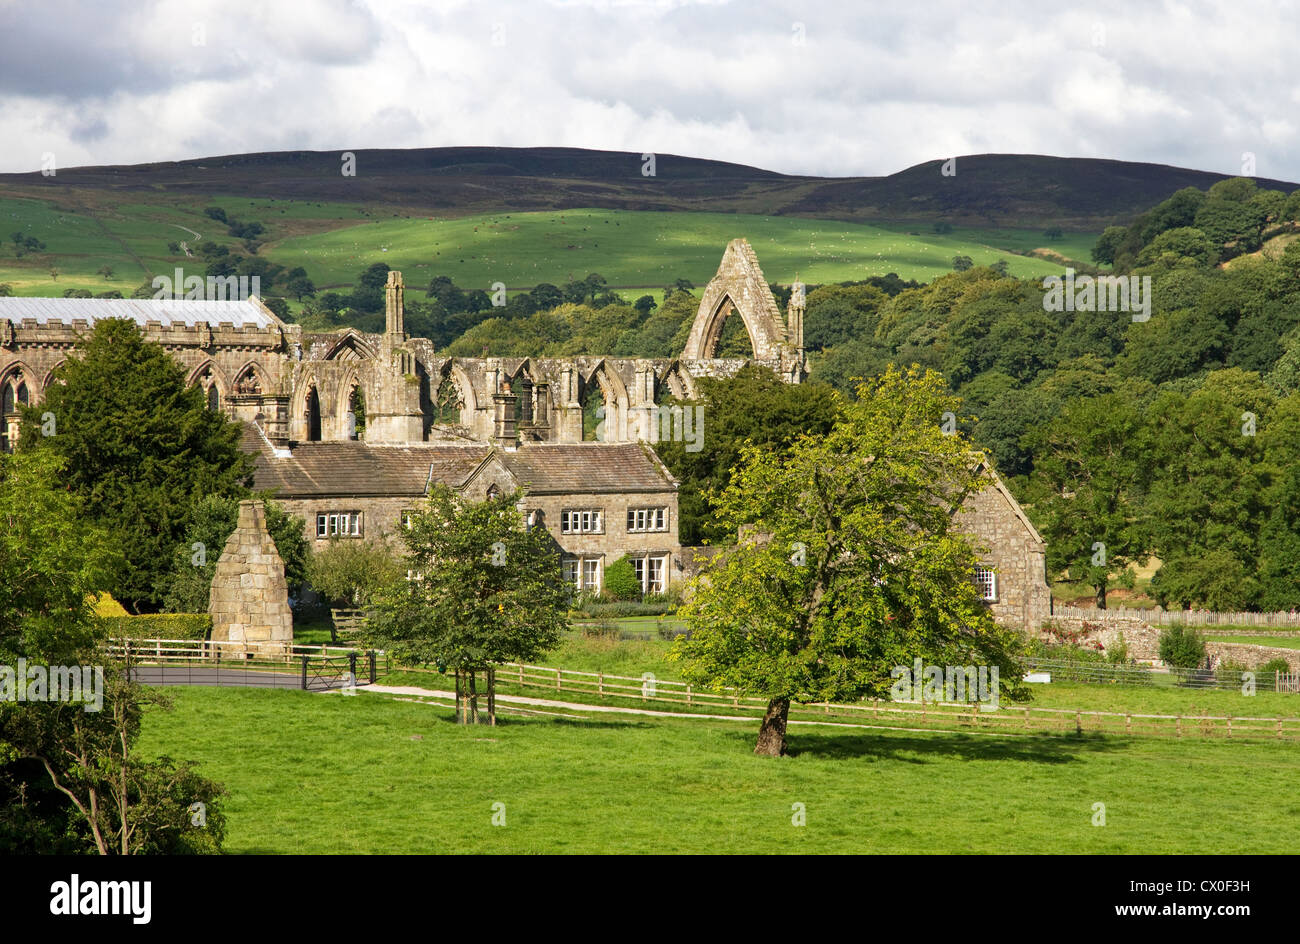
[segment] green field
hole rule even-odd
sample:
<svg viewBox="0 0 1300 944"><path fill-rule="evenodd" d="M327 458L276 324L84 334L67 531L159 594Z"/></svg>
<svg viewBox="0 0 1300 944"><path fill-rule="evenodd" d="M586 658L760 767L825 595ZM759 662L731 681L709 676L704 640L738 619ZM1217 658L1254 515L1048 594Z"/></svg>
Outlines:
<svg viewBox="0 0 1300 944"><path fill-rule="evenodd" d="M204 262L169 252L168 242L197 242L194 233L243 251L222 225L203 215L203 206L219 205L233 218L263 222L269 232L258 253L286 267L303 266L320 289L352 285L363 268L380 260L401 271L416 292L436 275L449 275L462 287L487 289L498 280L516 291L544 282L561 284L597 271L626 295L654 293L682 277L702 287L713 274L727 242L741 235L751 241L769 280L786 284L797 277L812 283L852 280L894 272L904 278L927 281L950 270L953 255L968 255L979 265L1005 259L1012 275L1038 277L1060 271L1060 264L1009 253L1047 244L1041 233L1022 229L957 229L939 236L921 224L873 225L787 217L716 213L598 210L565 210L439 218L384 207L323 202L219 197L187 201L169 195L152 202L109 203L112 194L96 194L60 207L43 200L0 196L0 282L9 283L17 295L56 296L71 288L130 293L145 280L178 267L200 271ZM1095 234L1073 233L1050 247L1086 258ZM16 258L8 236L18 231L46 242L45 251ZM110 279L96 273L106 264L114 270Z"/></svg>
<svg viewBox="0 0 1300 944"><path fill-rule="evenodd" d="M485 289L498 280L513 289L529 288L541 282L564 283L597 271L613 286L626 289L659 288L683 276L701 287L712 276L727 242L742 235L752 243L768 280L787 284L797 277L812 283L852 280L894 272L904 278L927 281L950 270L953 255L967 254L979 265L1005 259L1013 275L1038 277L1060 271L1060 265L1011 254L957 234L893 232L873 225L738 214L571 210L485 215L448 219L388 219L275 242L263 251L285 265L302 265L319 285L348 283L368 263L381 259L404 273L410 285L421 286L437 275L449 275L458 285Z"/></svg>
<svg viewBox="0 0 1300 944"><path fill-rule="evenodd" d="M800 727L791 730L792 757L778 760L751 755L755 724L680 720L512 718L496 728L455 726L451 710L366 694L351 698L289 691L173 688L174 712L149 711L140 748L198 762L202 772L227 786L228 851L240 853L630 852L1203 853L1290 851L1300 839L1300 805L1288 800L1295 755L1293 746L1148 738L1056 737L999 738ZM807 826L792 826L792 805L804 804ZM1095 803L1105 803L1106 826L1092 826ZM504 804L505 826L492 826L493 804Z"/></svg>

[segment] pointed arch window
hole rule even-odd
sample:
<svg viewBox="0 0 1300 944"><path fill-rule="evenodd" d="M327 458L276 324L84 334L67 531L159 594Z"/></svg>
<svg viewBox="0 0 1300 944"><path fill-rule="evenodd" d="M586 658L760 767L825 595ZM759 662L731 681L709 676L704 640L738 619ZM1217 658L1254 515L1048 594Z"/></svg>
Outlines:
<svg viewBox="0 0 1300 944"><path fill-rule="evenodd" d="M314 442L321 441L321 417L319 397L317 390L313 385L307 393L305 413L307 441Z"/></svg>

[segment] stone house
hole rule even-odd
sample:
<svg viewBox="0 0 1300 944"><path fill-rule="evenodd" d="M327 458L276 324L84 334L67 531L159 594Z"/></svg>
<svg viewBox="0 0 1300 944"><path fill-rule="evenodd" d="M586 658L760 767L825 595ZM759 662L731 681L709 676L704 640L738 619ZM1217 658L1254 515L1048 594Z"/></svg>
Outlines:
<svg viewBox="0 0 1300 944"><path fill-rule="evenodd" d="M270 491L305 520L309 540L389 536L436 481L470 497L520 487L525 493L523 508L548 530L564 554L566 573L578 588L599 589L607 563L628 553L647 590L666 589L690 572L692 554L679 546L676 483L658 460L653 443L708 434L701 418L692 427L669 401L695 398L700 376L730 376L750 361L768 366L787 382L800 384L808 375L803 342L804 286L796 281L783 317L747 240L729 242L716 274L704 289L686 346L676 358L553 357L549 358L451 358L438 353L427 339L409 337L404 328L404 285L400 272L388 273L385 332L314 333L280 320L255 297L236 300L0 298L0 450L13 447L21 406L40 403L56 369L99 318L127 318L171 354L211 407L245 423L244 448L256 456L255 487ZM1046 616L1048 593L1043 573L1043 542L1000 480L970 501L969 532L987 550L987 567L976 575L998 619L1033 630ZM725 320L740 317L754 349L751 359L715 357ZM583 414L596 401L602 421L593 433Z"/></svg>
<svg viewBox="0 0 1300 944"><path fill-rule="evenodd" d="M646 592L664 592L681 577L685 563L678 539L677 483L647 444L631 443L523 444L513 448L475 442L388 444L362 442L301 444L292 450L276 451L252 426L246 426L243 447L255 455L255 488L273 493L286 510L304 518L307 539L318 547L331 540L392 540L435 485L444 485L466 498L477 499L522 490L520 509L531 526L546 527L560 553L566 578L579 590L599 591L607 564L625 555L631 560Z"/></svg>

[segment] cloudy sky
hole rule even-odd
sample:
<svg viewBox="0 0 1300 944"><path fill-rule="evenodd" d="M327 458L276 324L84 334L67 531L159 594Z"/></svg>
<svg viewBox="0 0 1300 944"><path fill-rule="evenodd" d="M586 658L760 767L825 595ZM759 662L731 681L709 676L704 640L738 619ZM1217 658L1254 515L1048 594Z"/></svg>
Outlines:
<svg viewBox="0 0 1300 944"><path fill-rule="evenodd" d="M565 146L679 154L741 162L793 174L884 175L926 160L983 152L1039 153L1155 162L1241 174L1244 153L1254 154L1256 175L1300 181L1300 75L1294 67L1300 4L1103 2L1054 13L1040 0L901 2L693 2L689 0L423 0L81 0L0 1L0 171L35 171L49 152L60 167L183 159L250 151L470 145Z"/></svg>

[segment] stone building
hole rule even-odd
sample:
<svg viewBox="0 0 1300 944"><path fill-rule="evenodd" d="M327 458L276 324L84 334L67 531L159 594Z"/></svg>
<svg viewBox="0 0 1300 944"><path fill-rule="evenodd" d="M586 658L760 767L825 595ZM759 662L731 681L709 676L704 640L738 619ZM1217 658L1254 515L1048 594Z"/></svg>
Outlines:
<svg viewBox="0 0 1300 944"><path fill-rule="evenodd" d="M0 298L0 447L9 448L16 434L19 407L40 402L55 370L97 319L128 318L183 365L189 382L203 388L209 406L245 423L244 447L257 455L256 487L270 489L305 520L309 540L389 534L435 481L472 496L490 487L525 489L524 507L553 534L575 586L600 587L606 563L628 552L648 589L670 586L690 568L678 541L676 485L652 449L662 439L706 435L703 424L665 401L695 398L699 377L733 375L748 359L715 357L726 318L740 317L753 348L752 361L769 367L790 384L808 376L803 340L804 287L796 282L783 318L749 242L738 238L727 245L717 273L705 288L685 349L677 358L552 357L548 358L466 358L442 356L428 339L408 337L404 324L404 284L399 271L387 274L385 332L314 333L281 321L258 300ZM971 530L977 542L990 545L989 563L997 577L984 576L993 609L1008 621L1034 628L1047 593L1041 563L1041 540L1001 483L972 501ZM600 425L584 429L584 403L599 401Z"/></svg>

